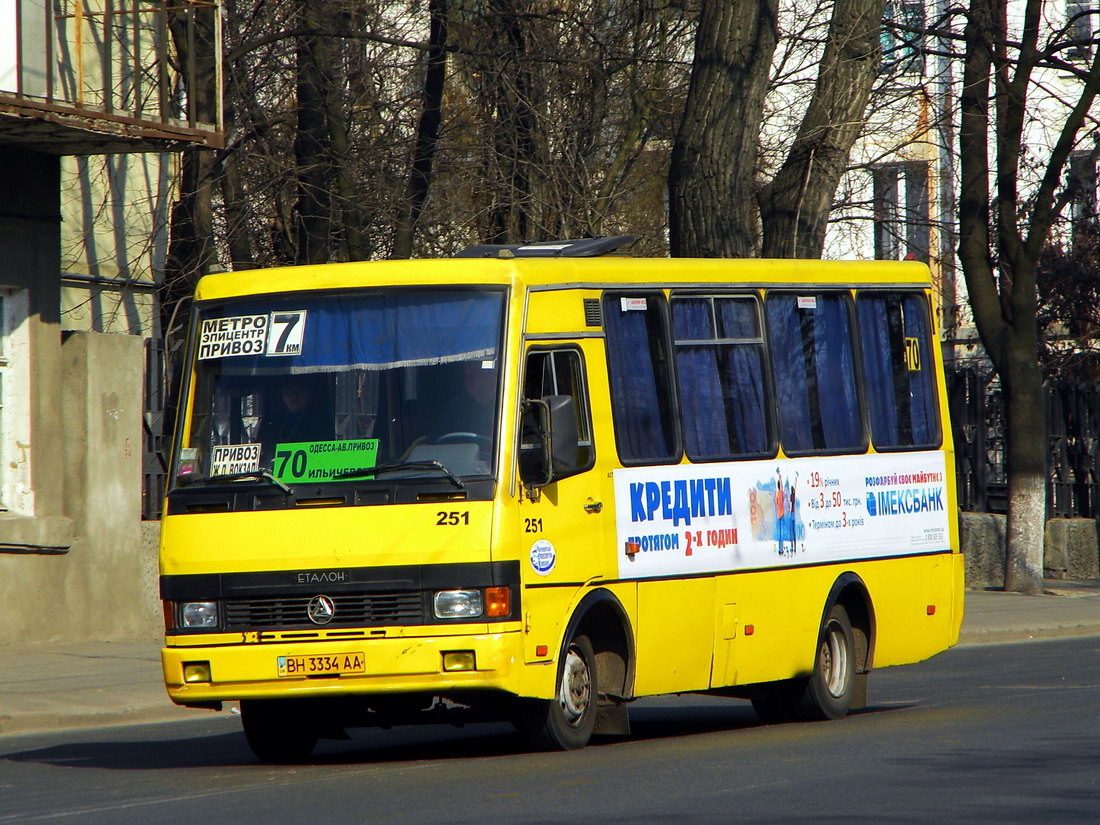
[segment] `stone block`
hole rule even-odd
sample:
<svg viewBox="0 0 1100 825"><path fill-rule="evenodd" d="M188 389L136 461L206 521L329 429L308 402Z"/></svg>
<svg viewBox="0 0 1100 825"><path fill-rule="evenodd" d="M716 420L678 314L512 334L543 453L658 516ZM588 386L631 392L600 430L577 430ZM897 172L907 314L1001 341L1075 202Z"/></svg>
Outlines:
<svg viewBox="0 0 1100 825"><path fill-rule="evenodd" d="M1046 521L1044 543L1044 574L1047 578L1073 580L1095 579L1100 577L1100 555L1096 520L1081 518L1057 518Z"/></svg>
<svg viewBox="0 0 1100 825"><path fill-rule="evenodd" d="M960 545L964 556L966 586L971 589L1000 588L1004 583L1006 516L1000 514L961 512L959 518Z"/></svg>

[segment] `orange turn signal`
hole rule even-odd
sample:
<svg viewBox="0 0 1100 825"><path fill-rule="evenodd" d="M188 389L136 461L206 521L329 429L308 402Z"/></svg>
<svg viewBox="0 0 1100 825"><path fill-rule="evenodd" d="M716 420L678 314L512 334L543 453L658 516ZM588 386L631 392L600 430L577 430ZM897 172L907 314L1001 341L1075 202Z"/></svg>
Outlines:
<svg viewBox="0 0 1100 825"><path fill-rule="evenodd" d="M510 596L510 588L506 586L493 586L485 589L485 602L486 616L491 617L502 617L507 616L511 613Z"/></svg>

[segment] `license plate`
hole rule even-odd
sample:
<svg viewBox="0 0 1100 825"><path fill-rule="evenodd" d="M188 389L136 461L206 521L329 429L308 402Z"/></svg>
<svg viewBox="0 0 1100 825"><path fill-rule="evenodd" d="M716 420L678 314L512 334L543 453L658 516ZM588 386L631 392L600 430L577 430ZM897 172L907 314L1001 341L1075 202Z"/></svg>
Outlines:
<svg viewBox="0 0 1100 825"><path fill-rule="evenodd" d="M278 656L277 667L279 677L294 677L328 675L355 674L365 672L365 655L361 652L332 654L293 656Z"/></svg>

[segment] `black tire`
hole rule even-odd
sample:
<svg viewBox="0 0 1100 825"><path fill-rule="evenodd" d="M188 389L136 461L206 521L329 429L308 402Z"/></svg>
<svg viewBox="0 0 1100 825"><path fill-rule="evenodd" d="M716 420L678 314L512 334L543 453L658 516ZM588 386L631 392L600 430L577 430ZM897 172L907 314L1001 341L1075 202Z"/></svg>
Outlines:
<svg viewBox="0 0 1100 825"><path fill-rule="evenodd" d="M318 739L317 734L308 723L296 714L292 703L260 700L241 700L240 706L243 729L249 745L257 758L264 762L282 764L305 762L315 749Z"/></svg>
<svg viewBox="0 0 1100 825"><path fill-rule="evenodd" d="M537 750L571 750L583 748L591 737L596 719L598 702L596 662L592 643L586 635L578 634L567 645L559 667L556 694L554 700L521 700L517 708L515 724Z"/></svg>
<svg viewBox="0 0 1100 825"><path fill-rule="evenodd" d="M813 673L805 683L797 703L797 717L806 720L819 720L838 719L847 715L851 706L855 677L855 665L856 651L853 632L846 609L841 604L833 604L821 632L816 652Z"/></svg>

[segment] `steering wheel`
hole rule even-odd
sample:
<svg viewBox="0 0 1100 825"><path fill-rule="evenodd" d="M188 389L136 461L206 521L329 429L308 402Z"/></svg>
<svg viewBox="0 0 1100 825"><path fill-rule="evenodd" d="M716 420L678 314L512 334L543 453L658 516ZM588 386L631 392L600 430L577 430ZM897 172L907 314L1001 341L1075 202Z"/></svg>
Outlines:
<svg viewBox="0 0 1100 825"><path fill-rule="evenodd" d="M434 440L434 444L465 443L472 442L478 445L479 450L488 450L492 444L492 440L487 436L471 432L457 431L444 434Z"/></svg>

